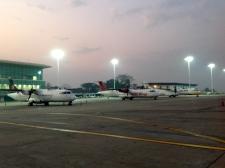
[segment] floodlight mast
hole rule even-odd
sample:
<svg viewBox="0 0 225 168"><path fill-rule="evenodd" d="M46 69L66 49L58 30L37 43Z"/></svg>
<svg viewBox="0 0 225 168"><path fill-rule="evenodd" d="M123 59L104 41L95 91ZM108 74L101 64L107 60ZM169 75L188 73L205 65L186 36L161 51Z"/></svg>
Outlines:
<svg viewBox="0 0 225 168"><path fill-rule="evenodd" d="M119 62L119 60L115 58L114 57L111 61L111 63L113 66L114 82L114 91L116 88L116 66Z"/></svg>
<svg viewBox="0 0 225 168"><path fill-rule="evenodd" d="M191 86L191 75L190 64L194 59L194 57L192 56L188 56L185 58L184 59L188 64L188 76L189 90Z"/></svg>
<svg viewBox="0 0 225 168"><path fill-rule="evenodd" d="M62 60L65 54L63 50L59 49L54 49L51 51L51 55L55 60L56 58L57 64L57 84L58 88L60 84L59 80L60 66L60 60Z"/></svg>
<svg viewBox="0 0 225 168"><path fill-rule="evenodd" d="M214 91L214 87L213 76L213 69L215 68L215 64L213 63L209 63L211 64L208 64L209 69L210 67L211 81L211 93L215 92Z"/></svg>

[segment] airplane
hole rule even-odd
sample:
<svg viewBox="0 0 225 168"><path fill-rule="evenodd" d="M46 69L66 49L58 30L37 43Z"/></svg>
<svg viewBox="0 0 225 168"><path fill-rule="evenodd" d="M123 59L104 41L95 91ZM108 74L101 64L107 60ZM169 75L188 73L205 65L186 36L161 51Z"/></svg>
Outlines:
<svg viewBox="0 0 225 168"><path fill-rule="evenodd" d="M133 100L135 98L154 98L155 101L161 94L157 91L156 90L151 88L152 89L127 89L111 90L107 90L107 86L101 81L99 81L99 83L100 91L97 93L104 95L102 96L111 97L121 97L122 99L123 100L128 99Z"/></svg>
<svg viewBox="0 0 225 168"><path fill-rule="evenodd" d="M106 84L101 81L97 82L99 83L99 87L100 91L97 93L106 97L121 97L124 101L129 95L126 93L122 92L118 90L108 90Z"/></svg>
<svg viewBox="0 0 225 168"><path fill-rule="evenodd" d="M131 95L129 99L132 100L134 98L154 98L152 99L157 100L158 97L161 96L161 93L160 93L154 89L150 88L151 89L128 89L127 93Z"/></svg>
<svg viewBox="0 0 225 168"><path fill-rule="evenodd" d="M43 104L46 106L50 105L49 104L49 102L68 102L68 105L71 106L76 97L75 96L70 90L64 89L37 89L25 90L17 89L12 80L9 80L9 85L10 91L15 91L17 92L7 94L7 96L17 101L23 101L28 102L29 107L30 106L33 106L33 104Z"/></svg>
<svg viewBox="0 0 225 168"><path fill-rule="evenodd" d="M179 89L178 92L179 95L195 95L196 97L200 97L199 96L201 93L201 91L200 91L195 88L189 88L191 89L187 88L189 89Z"/></svg>
<svg viewBox="0 0 225 168"><path fill-rule="evenodd" d="M178 96L178 93L175 92L170 90L162 89L154 89L160 93L160 96L168 96L170 98L174 98Z"/></svg>

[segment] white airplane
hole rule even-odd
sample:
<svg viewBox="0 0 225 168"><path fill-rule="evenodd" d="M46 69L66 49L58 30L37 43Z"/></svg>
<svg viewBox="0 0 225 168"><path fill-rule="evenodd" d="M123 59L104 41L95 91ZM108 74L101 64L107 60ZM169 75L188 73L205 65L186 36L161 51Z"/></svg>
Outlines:
<svg viewBox="0 0 225 168"><path fill-rule="evenodd" d="M160 96L162 95L157 91L154 89L128 89L128 93L131 95L130 99L132 100L134 98L153 98L155 100Z"/></svg>
<svg viewBox="0 0 225 168"><path fill-rule="evenodd" d="M160 96L167 96L171 98L174 97L178 96L178 94L174 91L162 89L158 89L154 88L154 90L156 90L159 94L160 92Z"/></svg>
<svg viewBox="0 0 225 168"><path fill-rule="evenodd" d="M74 94L69 90L63 89L38 89L36 90L32 89L28 91L22 90L18 90L14 85L9 87L12 88L17 92L12 93L8 93L10 94L6 95L17 101L27 101L30 106L33 106L33 104L43 104L46 106L50 105L49 104L49 102L68 102L68 105L72 105L72 103L75 99L76 98ZM12 82L10 82L10 85L12 85ZM11 91L13 91L12 89Z"/></svg>
<svg viewBox="0 0 225 168"><path fill-rule="evenodd" d="M107 90L107 86L101 81L99 81L100 92L97 93L104 95L102 96L111 97L121 97L122 99L123 100L128 99L133 100L135 98L154 98L156 100L161 94L154 89L127 89L111 90Z"/></svg>
<svg viewBox="0 0 225 168"><path fill-rule="evenodd" d="M201 91L200 91L195 88L189 88L191 89L187 88L189 89L179 89L178 92L179 95L196 95L196 98L197 96L198 98L201 93Z"/></svg>
<svg viewBox="0 0 225 168"><path fill-rule="evenodd" d="M127 93L122 92L118 90L108 90L106 84L101 81L99 81L99 87L100 91L97 93L100 94L106 97L122 97L120 98L125 99L130 95L127 95Z"/></svg>

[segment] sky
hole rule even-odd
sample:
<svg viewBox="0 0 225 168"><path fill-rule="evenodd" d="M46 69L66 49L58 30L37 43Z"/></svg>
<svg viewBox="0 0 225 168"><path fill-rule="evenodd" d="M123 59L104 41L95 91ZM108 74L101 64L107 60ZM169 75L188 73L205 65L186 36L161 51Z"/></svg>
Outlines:
<svg viewBox="0 0 225 168"><path fill-rule="evenodd" d="M116 68L116 74L128 74L134 77L136 83L149 82L188 82L188 74L187 63L183 60L187 55L192 55L196 58L191 64L191 82L199 84L200 88L210 87L210 71L207 66L209 62L213 62L217 65L213 72L215 87L218 90L225 90L225 75L222 71L225 66L225 0L178 0L6 0L0 0L0 59L14 60L25 62L32 62L50 65L52 68L45 70L45 80L51 83L56 83L57 79L57 66L56 62L50 55L51 49L58 48L65 50L65 57L60 63L60 84L67 84L73 87L78 87L81 83L88 82L104 81L113 78L113 68L109 61L115 57L119 59L119 64Z"/></svg>

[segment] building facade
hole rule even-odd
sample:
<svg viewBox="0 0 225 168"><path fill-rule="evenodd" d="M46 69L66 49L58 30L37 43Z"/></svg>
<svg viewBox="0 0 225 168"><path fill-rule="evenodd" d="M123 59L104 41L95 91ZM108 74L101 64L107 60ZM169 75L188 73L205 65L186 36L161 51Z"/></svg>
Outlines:
<svg viewBox="0 0 225 168"><path fill-rule="evenodd" d="M45 82L43 79L43 69L48 68L51 66L41 64L29 63L24 62L20 62L4 60L0 60L0 89L9 89L9 79L12 79L14 83L15 86L19 89L28 90L32 88L34 89L38 89L45 88Z"/></svg>

